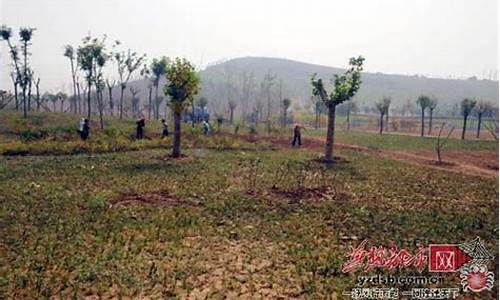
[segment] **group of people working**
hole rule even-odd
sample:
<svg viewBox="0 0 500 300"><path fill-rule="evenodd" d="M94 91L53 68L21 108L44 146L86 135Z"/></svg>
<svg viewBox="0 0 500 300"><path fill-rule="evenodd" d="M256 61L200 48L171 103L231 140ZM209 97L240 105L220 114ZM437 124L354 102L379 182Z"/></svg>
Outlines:
<svg viewBox="0 0 500 300"><path fill-rule="evenodd" d="M79 127L78 132L82 140L87 140L89 136L90 132L89 120L86 118L81 118L79 123ZM146 123L145 118L141 118L136 121L136 130L135 139L145 139L144 131ZM162 127L162 132L161 137L163 138L169 135L168 123L165 119L161 119ZM207 121L203 121L202 126L204 134L207 135L211 130L210 125Z"/></svg>
<svg viewBox="0 0 500 300"><path fill-rule="evenodd" d="M87 140L89 136L90 132L89 120L85 118L81 118L79 126L78 132L82 140ZM306 128L296 123L293 130L294 134L292 142L292 147L296 146L296 145L300 147L302 143L301 138L301 130ZM145 139L144 130L146 122L144 118L140 118L140 119L136 121L136 139ZM165 119L161 119L162 127L162 132L161 137L164 138L168 136L169 134L168 124ZM203 133L206 135L210 134L211 128L209 123L205 119L202 123Z"/></svg>

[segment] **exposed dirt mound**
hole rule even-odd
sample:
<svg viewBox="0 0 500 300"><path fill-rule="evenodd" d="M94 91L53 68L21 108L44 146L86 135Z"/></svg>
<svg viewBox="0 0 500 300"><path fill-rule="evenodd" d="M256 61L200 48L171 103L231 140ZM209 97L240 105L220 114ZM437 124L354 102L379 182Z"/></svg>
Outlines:
<svg viewBox="0 0 500 300"><path fill-rule="evenodd" d="M141 193L133 193L123 194L116 198L110 201L110 207L124 207L136 205L148 205L159 206L182 207L196 207L201 205L199 204L185 201L167 192L161 191L155 191L157 192Z"/></svg>

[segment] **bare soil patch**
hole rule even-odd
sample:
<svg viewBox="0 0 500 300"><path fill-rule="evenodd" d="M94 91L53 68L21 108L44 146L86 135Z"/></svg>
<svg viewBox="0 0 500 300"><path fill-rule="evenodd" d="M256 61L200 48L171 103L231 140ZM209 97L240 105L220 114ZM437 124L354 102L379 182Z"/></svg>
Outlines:
<svg viewBox="0 0 500 300"><path fill-rule="evenodd" d="M498 176L498 153L494 151L482 150L471 151L467 150L445 150L443 154L444 163L440 164L437 163L436 153L434 151L424 150L419 150L415 151L387 151L381 152L382 156L408 162L420 164L464 174L491 177Z"/></svg>
<svg viewBox="0 0 500 300"><path fill-rule="evenodd" d="M140 193L131 193L123 194L114 199L109 202L111 207L124 207L138 205L142 205L144 206L149 205L156 206L179 207L197 207L201 205L199 204L185 201L167 192L163 191L154 191L156 192Z"/></svg>

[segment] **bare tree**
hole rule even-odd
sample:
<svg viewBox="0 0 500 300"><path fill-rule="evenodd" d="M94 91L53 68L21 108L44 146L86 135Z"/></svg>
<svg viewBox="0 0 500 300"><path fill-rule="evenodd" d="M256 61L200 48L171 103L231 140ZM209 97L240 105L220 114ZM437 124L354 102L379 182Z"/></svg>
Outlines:
<svg viewBox="0 0 500 300"><path fill-rule="evenodd" d="M113 55L116 63L117 63L120 87L120 100L119 104L120 108L119 113L119 118L122 119L123 115L123 106L124 92L131 77L134 72L139 69L145 59L145 54L141 55L128 49L127 51L114 52ZM118 45L122 44L118 41L116 41L114 47L120 46Z"/></svg>
<svg viewBox="0 0 500 300"><path fill-rule="evenodd" d="M275 84L275 82L276 76L271 74L269 71L265 76L262 82L267 101L267 121L266 119L267 127L267 131L269 135L271 131L271 109L272 105L271 104L272 92L272 88Z"/></svg>
<svg viewBox="0 0 500 300"><path fill-rule="evenodd" d="M484 124L484 126L490 133L495 140L498 141L498 127L499 129L498 123L498 119L496 122L492 121L490 121L490 124Z"/></svg>
<svg viewBox="0 0 500 300"><path fill-rule="evenodd" d="M241 83L242 91L242 98L241 96L242 104L242 125L246 124L245 123L248 111L248 107L253 89L255 88L254 74L253 73L249 73L243 72L241 75L242 85Z"/></svg>

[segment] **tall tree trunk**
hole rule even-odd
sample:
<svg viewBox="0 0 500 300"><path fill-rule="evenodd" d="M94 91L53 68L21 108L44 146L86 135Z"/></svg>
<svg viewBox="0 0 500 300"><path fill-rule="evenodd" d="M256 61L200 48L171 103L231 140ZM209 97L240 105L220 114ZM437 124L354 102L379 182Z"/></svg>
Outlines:
<svg viewBox="0 0 500 300"><path fill-rule="evenodd" d="M71 108L72 112L76 114L77 112L77 95L76 80L76 76L75 72L73 59L71 57L70 61L71 63L71 67L73 86L73 98Z"/></svg>
<svg viewBox="0 0 500 300"><path fill-rule="evenodd" d="M286 127L287 117L287 109L285 109L284 112L284 114L283 127Z"/></svg>
<svg viewBox="0 0 500 300"><path fill-rule="evenodd" d="M325 162L333 162L333 150L334 144L335 122L335 118L336 106L334 105L329 105L328 108L328 118L327 133L325 151Z"/></svg>
<svg viewBox="0 0 500 300"><path fill-rule="evenodd" d="M155 111L154 109L155 115L155 119L158 120L159 118L159 98L158 93L159 83L156 83L155 86Z"/></svg>
<svg viewBox="0 0 500 300"><path fill-rule="evenodd" d="M432 127L433 115L433 111L434 110L430 109L429 122L428 136L429 135L431 135L432 131Z"/></svg>
<svg viewBox="0 0 500 300"><path fill-rule="evenodd" d="M478 120L477 133L476 138L479 139L480 135L481 128L482 114L483 113L478 113Z"/></svg>
<svg viewBox="0 0 500 300"><path fill-rule="evenodd" d="M120 95L120 108L119 119L122 119L123 115L123 101L124 91L126 87L127 86L123 84L119 85L121 86Z"/></svg>
<svg viewBox="0 0 500 300"><path fill-rule="evenodd" d="M15 108L17 112L19 109L18 89L18 82L14 75L11 75L12 80L13 82L14 90L15 104Z"/></svg>
<svg viewBox="0 0 500 300"><path fill-rule="evenodd" d="M28 84L28 111L31 111L31 100L32 92L31 94L32 90L32 81L31 78Z"/></svg>
<svg viewBox="0 0 500 300"><path fill-rule="evenodd" d="M113 86L108 86L109 105L110 109L110 115L113 116L114 112L114 104L113 100L112 93Z"/></svg>
<svg viewBox="0 0 500 300"><path fill-rule="evenodd" d="M180 109L174 109L174 114L173 112L174 118L174 141L172 155L173 158L177 158L180 157L181 153L181 119L182 117Z"/></svg>
<svg viewBox="0 0 500 300"><path fill-rule="evenodd" d="M270 91L268 91L267 100L267 133L270 134L271 132L271 106Z"/></svg>
<svg viewBox="0 0 500 300"><path fill-rule="evenodd" d="M28 77L27 60L27 42L24 42L24 74L22 82L23 103L23 117L26 118L27 118L27 94L26 96L27 83L26 81Z"/></svg>
<svg viewBox="0 0 500 300"><path fill-rule="evenodd" d="M384 114L381 114L380 117L379 132L379 134L382 134L383 130L383 124L384 126L383 121Z"/></svg>
<svg viewBox="0 0 500 300"><path fill-rule="evenodd" d="M230 124L233 124L234 118L234 109L232 108L230 108Z"/></svg>
<svg viewBox="0 0 500 300"><path fill-rule="evenodd" d="M467 123L467 119L468 115L464 115L463 126L462 134L461 139L463 140L465 139L465 135Z"/></svg>
<svg viewBox="0 0 500 300"><path fill-rule="evenodd" d="M315 128L318 129L319 127L319 113L316 109L315 114Z"/></svg>
<svg viewBox="0 0 500 300"><path fill-rule="evenodd" d="M191 101L192 108L191 117L192 128L196 127L195 126L195 108L194 101Z"/></svg>
<svg viewBox="0 0 500 300"><path fill-rule="evenodd" d="M103 112L104 110L104 98L102 90L99 87L96 92L98 100L98 105L100 124L100 129L103 130L104 130Z"/></svg>
<svg viewBox="0 0 500 300"><path fill-rule="evenodd" d="M347 114L346 122L347 124L347 131L351 130L350 129L350 110L348 107Z"/></svg>
<svg viewBox="0 0 500 300"><path fill-rule="evenodd" d="M389 130L389 110L388 108L385 115L386 119L385 126L385 131L388 132Z"/></svg>
<svg viewBox="0 0 500 300"><path fill-rule="evenodd" d="M424 124L425 110L423 107L421 110L421 137L425 136L424 135Z"/></svg>
<svg viewBox="0 0 500 300"><path fill-rule="evenodd" d="M37 110L39 113L41 104L40 101L40 89L39 91L40 78L38 78L36 84L35 83L36 91L36 96Z"/></svg>
<svg viewBox="0 0 500 300"><path fill-rule="evenodd" d="M88 84L87 99L87 109L88 113L87 117L90 122L91 116L91 86L92 84L90 80L89 80Z"/></svg>
<svg viewBox="0 0 500 300"><path fill-rule="evenodd" d="M148 110L148 119L151 119L152 107L152 86L150 86L149 89L149 94L148 101L149 99Z"/></svg>
<svg viewBox="0 0 500 300"><path fill-rule="evenodd" d="M26 118L27 118L27 106L26 91L26 87L24 82L23 84L22 90L23 100L23 117Z"/></svg>
<svg viewBox="0 0 500 300"><path fill-rule="evenodd" d="M77 107L78 111L76 112L79 114L81 114L82 110L81 105L81 101L80 86L79 82L76 83L78 96L77 102L78 100Z"/></svg>

